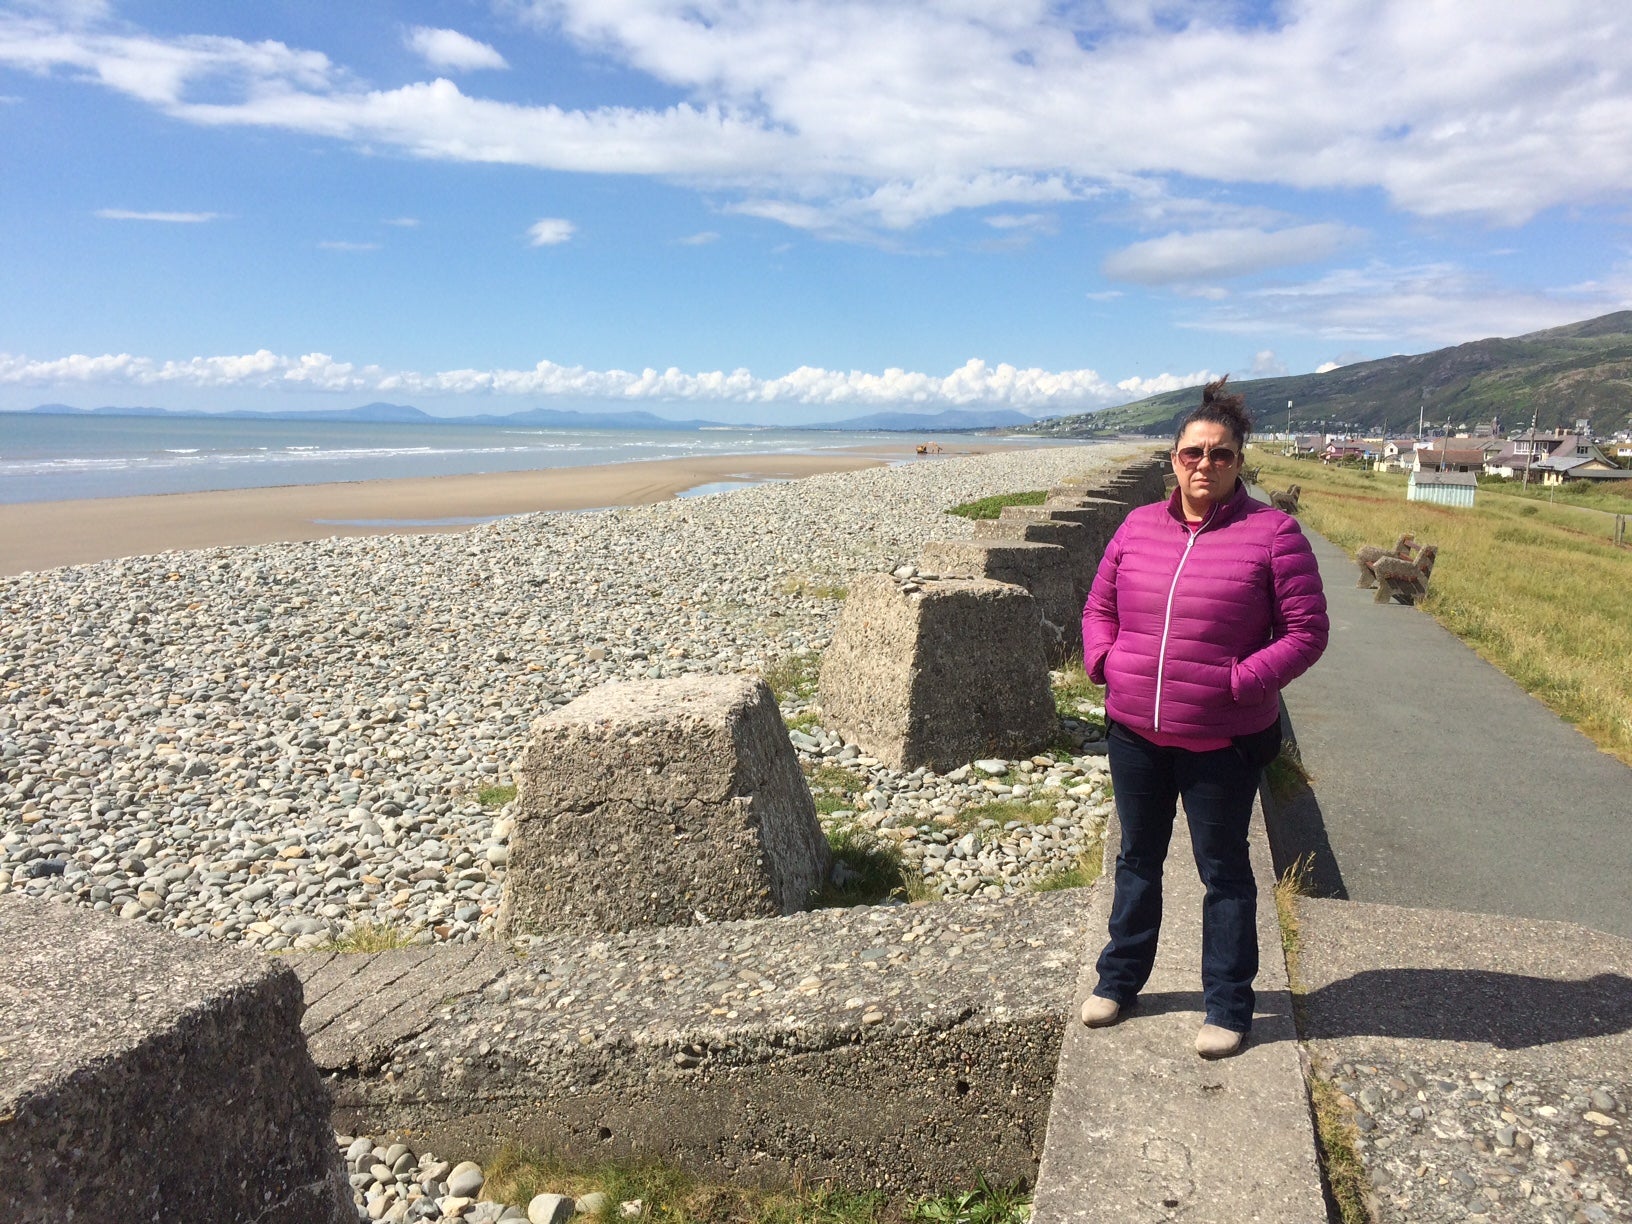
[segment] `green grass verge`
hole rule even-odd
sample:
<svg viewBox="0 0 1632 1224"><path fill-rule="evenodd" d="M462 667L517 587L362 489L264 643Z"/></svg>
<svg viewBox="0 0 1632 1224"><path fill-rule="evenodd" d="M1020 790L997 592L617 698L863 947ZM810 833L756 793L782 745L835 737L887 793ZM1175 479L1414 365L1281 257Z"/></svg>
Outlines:
<svg viewBox="0 0 1632 1224"><path fill-rule="evenodd" d="M821 908L836 908L879 903L894 895L909 896L909 873L898 845L858 826L844 825L828 832L827 840L835 863L834 876L839 882L831 881L813 897L813 904Z"/></svg>
<svg viewBox="0 0 1632 1224"><path fill-rule="evenodd" d="M1073 867L1045 876L1033 885L1033 891L1046 892L1087 887L1100 878L1103 866L1103 843L1097 841L1080 856Z"/></svg>
<svg viewBox="0 0 1632 1224"><path fill-rule="evenodd" d="M620 1219L619 1204L639 1199L642 1205L641 1219L669 1224L1024 1224L1029 1217L1029 1197L1020 1186L994 1186L981 1175L969 1190L949 1189L939 1194L892 1202L884 1193L827 1184L767 1190L708 1183L671 1165L652 1162L608 1161L589 1166L575 1165L560 1158L507 1148L486 1162L485 1198L526 1205L538 1193L553 1192L580 1199L594 1192L606 1195L607 1210L590 1218L607 1221Z"/></svg>
<svg viewBox="0 0 1632 1224"><path fill-rule="evenodd" d="M970 519L997 519L1003 507L1008 505L1025 506L1042 505L1047 499L1047 490L1036 490L994 495L951 507L946 513Z"/></svg>

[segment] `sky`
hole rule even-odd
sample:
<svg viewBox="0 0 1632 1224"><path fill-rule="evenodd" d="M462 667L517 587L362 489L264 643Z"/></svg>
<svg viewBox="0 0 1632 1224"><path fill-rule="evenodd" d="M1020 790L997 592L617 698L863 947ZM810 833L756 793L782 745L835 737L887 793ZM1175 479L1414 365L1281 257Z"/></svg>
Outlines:
<svg viewBox="0 0 1632 1224"><path fill-rule="evenodd" d="M1632 5L1623 0L1317 0L1289 3L1122 0L255 0L0 0L0 410L47 404L286 410L403 402L440 415L550 407L793 425L892 409L1011 407L1038 417L1108 406L1215 377L1295 373L1563 324L1632 306Z"/></svg>

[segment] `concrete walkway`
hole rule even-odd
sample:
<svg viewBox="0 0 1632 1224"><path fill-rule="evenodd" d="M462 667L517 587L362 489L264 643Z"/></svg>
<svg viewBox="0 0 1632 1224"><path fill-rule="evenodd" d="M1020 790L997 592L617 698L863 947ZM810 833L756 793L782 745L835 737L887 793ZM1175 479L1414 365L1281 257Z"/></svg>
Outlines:
<svg viewBox="0 0 1632 1224"><path fill-rule="evenodd" d="M1316 854L1316 880L1324 894L1400 906L1482 912L1572 922L1632 939L1632 769L1607 755L1417 608L1373 603L1374 592L1357 589L1353 560L1311 531L1333 620L1331 643L1322 662L1286 690L1285 701L1304 762L1313 778L1312 793L1271 810L1278 864L1307 850Z"/></svg>
<svg viewBox="0 0 1632 1224"><path fill-rule="evenodd" d="M1075 1021L1076 1012L1096 982L1094 963L1105 933L1112 889L1107 877L1092 889L1088 940L1072 1011L1063 1041L1034 1201L1033 1224L1087 1224L1182 1220L1189 1224L1237 1224L1241 1221L1307 1224L1326 1215L1273 896L1273 876L1261 822L1255 822L1254 867L1259 886L1260 973L1253 1033L1241 1055L1211 1063L1196 1056L1192 1041L1203 1020L1200 987L1200 904L1202 894L1182 813L1176 825L1165 874L1162 939L1154 973L1134 1010L1113 1027L1091 1031ZM1115 822L1106 864L1115 863Z"/></svg>

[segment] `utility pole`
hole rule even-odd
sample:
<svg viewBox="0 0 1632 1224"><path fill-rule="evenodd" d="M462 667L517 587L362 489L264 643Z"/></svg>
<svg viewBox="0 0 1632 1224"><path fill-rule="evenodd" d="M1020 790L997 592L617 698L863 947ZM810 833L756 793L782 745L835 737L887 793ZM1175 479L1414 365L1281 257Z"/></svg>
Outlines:
<svg viewBox="0 0 1632 1224"><path fill-rule="evenodd" d="M1523 481L1523 488L1527 491L1530 473L1530 467L1535 443L1536 421L1536 411L1533 407L1532 423L1529 431L1530 436L1527 442L1526 453L1526 462Z"/></svg>

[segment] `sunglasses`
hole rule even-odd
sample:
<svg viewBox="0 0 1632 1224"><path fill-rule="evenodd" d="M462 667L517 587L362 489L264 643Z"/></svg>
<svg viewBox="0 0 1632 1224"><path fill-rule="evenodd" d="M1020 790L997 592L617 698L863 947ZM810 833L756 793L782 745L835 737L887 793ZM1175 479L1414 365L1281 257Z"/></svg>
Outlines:
<svg viewBox="0 0 1632 1224"><path fill-rule="evenodd" d="M1187 446L1174 451L1175 456L1185 468L1194 469L1205 459L1210 459L1215 467L1223 467L1233 465L1240 456L1237 450L1225 446L1206 448L1199 446Z"/></svg>

